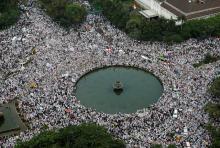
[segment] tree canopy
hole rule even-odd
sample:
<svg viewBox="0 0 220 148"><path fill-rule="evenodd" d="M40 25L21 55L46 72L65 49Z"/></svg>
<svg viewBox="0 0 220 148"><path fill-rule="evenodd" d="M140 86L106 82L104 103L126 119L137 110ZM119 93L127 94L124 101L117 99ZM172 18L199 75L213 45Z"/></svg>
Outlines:
<svg viewBox="0 0 220 148"><path fill-rule="evenodd" d="M161 148L164 147L160 144L153 144L152 143L151 148Z"/></svg>
<svg viewBox="0 0 220 148"><path fill-rule="evenodd" d="M209 113L209 115L213 118L220 118L220 104L208 103L205 107L205 111Z"/></svg>
<svg viewBox="0 0 220 148"><path fill-rule="evenodd" d="M181 42L190 38L196 38L201 39L212 36L220 36L220 15L219 15L205 19L194 20L186 21L181 25L176 25L174 20L169 20L162 18L157 18L147 19L143 16L139 14L139 7L135 11L133 8L133 0L90 0L94 7L101 9L106 18L110 20L112 24L126 32L130 37L140 40L154 41L177 42ZM183 20L183 18L179 18Z"/></svg>
<svg viewBox="0 0 220 148"><path fill-rule="evenodd" d="M210 133L212 137L212 142L210 146L210 148L219 148L220 146L220 128L219 127L215 127L210 124L206 126L206 128Z"/></svg>
<svg viewBox="0 0 220 148"><path fill-rule="evenodd" d="M0 30L5 29L10 26L17 22L18 18L19 20L20 13L18 7L18 0L1 0L0 3Z"/></svg>
<svg viewBox="0 0 220 148"><path fill-rule="evenodd" d="M76 25L82 23L85 18L87 13L85 8L84 7L78 3L71 3L70 1L66 0L40 0L40 2L45 9L46 9L46 13L50 16L51 16L53 20L59 24L64 27L69 27L73 25Z"/></svg>
<svg viewBox="0 0 220 148"><path fill-rule="evenodd" d="M209 103L205 106L205 110L209 115L211 118L212 119L210 124L206 125L206 129L208 130L212 137L212 142L210 146L210 148L216 148L220 147L220 127L215 125L217 124L214 122L216 121L218 122L220 118L220 100L219 100L215 103ZM210 86L209 90L214 96L219 98L220 96L220 77L217 77L211 84L211 88Z"/></svg>
<svg viewBox="0 0 220 148"><path fill-rule="evenodd" d="M170 146L169 144L167 148L176 148L176 145L174 144L170 144Z"/></svg>
<svg viewBox="0 0 220 148"><path fill-rule="evenodd" d="M71 126L61 129L57 131L45 131L34 137L30 140L25 142L18 142L15 148L67 148L125 148L125 145L121 140L115 139L108 133L106 129L100 126L93 124L81 124L83 125L75 126Z"/></svg>
<svg viewBox="0 0 220 148"><path fill-rule="evenodd" d="M209 90L211 93L212 94L216 97L220 97L220 77L218 77L215 79L214 80L212 83L210 88L209 89Z"/></svg>

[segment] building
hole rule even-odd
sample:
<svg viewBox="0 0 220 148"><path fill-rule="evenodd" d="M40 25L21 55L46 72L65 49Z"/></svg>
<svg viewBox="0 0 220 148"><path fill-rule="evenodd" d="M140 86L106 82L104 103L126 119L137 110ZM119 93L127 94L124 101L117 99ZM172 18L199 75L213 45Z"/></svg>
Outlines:
<svg viewBox="0 0 220 148"><path fill-rule="evenodd" d="M141 14L148 18L157 17L163 17L167 19L176 19L179 17L183 17L187 19L188 20L202 18L206 18L213 15L220 13L220 0L135 0L136 4L140 6L143 10L140 11Z"/></svg>

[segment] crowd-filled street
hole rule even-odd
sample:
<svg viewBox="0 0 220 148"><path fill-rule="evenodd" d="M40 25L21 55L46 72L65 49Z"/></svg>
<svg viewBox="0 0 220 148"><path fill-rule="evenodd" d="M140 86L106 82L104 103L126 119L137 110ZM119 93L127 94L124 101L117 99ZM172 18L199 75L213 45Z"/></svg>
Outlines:
<svg viewBox="0 0 220 148"><path fill-rule="evenodd" d="M168 44L157 42L142 42L131 39L123 32L117 29L100 14L89 13L86 20L80 27L71 29L67 31L51 20L38 5L35 1L30 0L27 6L21 6L23 12L19 21L13 26L6 30L0 31L0 103L6 103L16 98L19 103L19 112L27 123L28 129L18 135L1 138L0 145L7 147L11 147L15 144L17 139L26 140L30 139L34 135L40 133L43 127L47 126L51 129L64 127L70 125L74 125L86 122L94 122L105 126L109 132L125 141L128 147L148 147L154 143L159 143L164 145L175 144L179 147L185 146L188 141L192 147L199 148L207 147L210 142L210 137L207 131L202 126L209 121L209 117L204 111L205 104L209 102L211 98L207 91L208 85L220 70L220 61L213 63L204 65L198 68L194 68L192 64L197 63L203 59L206 53L215 55L220 53L220 39L216 38L211 38L199 41L200 40L191 39L180 44L166 45ZM164 92L158 102L145 109L136 112L132 114L114 114L114 115L97 112L93 109L85 108L75 96L75 84L80 77L85 73L93 69L103 67L109 65L129 65L145 69L151 72L159 78L163 82ZM177 117L172 116L177 109Z"/></svg>

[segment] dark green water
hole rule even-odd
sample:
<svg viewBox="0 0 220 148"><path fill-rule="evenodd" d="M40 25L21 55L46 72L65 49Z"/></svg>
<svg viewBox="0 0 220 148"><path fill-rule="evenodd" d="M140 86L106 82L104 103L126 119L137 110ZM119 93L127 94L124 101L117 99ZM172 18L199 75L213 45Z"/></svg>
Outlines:
<svg viewBox="0 0 220 148"><path fill-rule="evenodd" d="M82 105L95 109L96 111L100 111L111 114L120 112L123 113L131 113L135 112L139 109L145 108L153 103L157 102L163 91L163 87L159 80L154 76L152 74L136 68L126 67L108 67L106 68L100 69L89 73L82 77L77 83L76 97L80 101ZM122 81L124 90L119 96L113 90L113 85L117 80Z"/></svg>

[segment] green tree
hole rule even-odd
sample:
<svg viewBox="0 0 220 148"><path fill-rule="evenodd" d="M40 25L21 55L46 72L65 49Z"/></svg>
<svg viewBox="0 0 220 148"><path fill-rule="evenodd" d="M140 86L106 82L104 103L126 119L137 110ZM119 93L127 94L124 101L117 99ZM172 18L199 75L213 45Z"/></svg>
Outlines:
<svg viewBox="0 0 220 148"><path fill-rule="evenodd" d="M162 145L160 144L155 144L151 145L151 148L162 148Z"/></svg>
<svg viewBox="0 0 220 148"><path fill-rule="evenodd" d="M130 15L133 11L137 12L140 10L132 10L132 6L133 2L132 0L90 0L95 7L96 8L101 8L102 11L106 18L110 20L113 25L124 31L133 38L141 40L161 41L172 42L181 42L190 38L196 38L201 39L212 36L220 36L220 15L215 16L207 19L191 20L186 20L186 18L182 16L177 19L179 20L183 20L183 25L177 26L175 20L167 20L163 18L159 18L143 19L139 20L132 18L132 15Z"/></svg>
<svg viewBox="0 0 220 148"><path fill-rule="evenodd" d="M209 91L212 92L210 93L217 97L220 97L220 77L216 78L212 83L210 89L209 87Z"/></svg>
<svg viewBox="0 0 220 148"><path fill-rule="evenodd" d="M70 3L70 1L66 0L40 0L41 5L45 8L48 15L52 17L53 20L61 25L61 26L66 27L70 27L70 26L82 23L85 18L87 13L85 8L79 4L77 3Z"/></svg>
<svg viewBox="0 0 220 148"><path fill-rule="evenodd" d="M205 107L205 111L209 113L209 115L213 118L220 118L220 104L218 104L208 103Z"/></svg>
<svg viewBox="0 0 220 148"><path fill-rule="evenodd" d="M174 42L179 43L183 41L183 39L180 35L176 34L170 34L172 35L165 36L164 41L168 42L169 43Z"/></svg>
<svg viewBox="0 0 220 148"><path fill-rule="evenodd" d="M65 10L66 16L70 21L70 23L77 24L81 23L85 18L86 14L86 9L79 4L77 3L73 3L75 4L70 4L66 6Z"/></svg>
<svg viewBox="0 0 220 148"><path fill-rule="evenodd" d="M203 62L204 62L204 64L212 63L218 61L216 60L220 60L220 57L218 56L213 56L209 53L205 55L205 58Z"/></svg>
<svg viewBox="0 0 220 148"><path fill-rule="evenodd" d="M47 131L42 133L37 136L33 137L30 141L24 142L20 142L14 147L19 148L70 148L125 148L125 144L120 140L115 139L108 133L106 129L100 126L98 126L94 124L81 124L83 125L75 126L71 126L61 129L57 131Z"/></svg>
<svg viewBox="0 0 220 148"><path fill-rule="evenodd" d="M142 32L142 31L141 27L143 26L142 21L142 17L138 14L133 15L131 18L130 16L130 20L126 23L126 31L130 37L132 37L136 39L140 39Z"/></svg>
<svg viewBox="0 0 220 148"><path fill-rule="evenodd" d="M219 126L218 128L213 126L210 124L209 123L206 127L206 128L210 133L212 137L212 143L210 147L211 148L219 148L220 146L220 130Z"/></svg>
<svg viewBox="0 0 220 148"><path fill-rule="evenodd" d="M176 148L176 145L174 144L170 144L170 146L169 144L167 148Z"/></svg>
<svg viewBox="0 0 220 148"><path fill-rule="evenodd" d="M18 3L18 0L1 0L0 3L0 30L3 29L5 29L10 26L17 22L17 19L18 21L20 15L20 11L19 11L17 3Z"/></svg>

